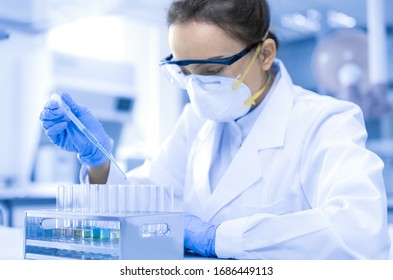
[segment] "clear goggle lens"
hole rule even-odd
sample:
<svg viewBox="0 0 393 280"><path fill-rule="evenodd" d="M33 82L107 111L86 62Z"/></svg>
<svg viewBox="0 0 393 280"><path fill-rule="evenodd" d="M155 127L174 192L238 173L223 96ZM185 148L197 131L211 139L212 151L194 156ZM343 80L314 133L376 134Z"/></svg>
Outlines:
<svg viewBox="0 0 393 280"><path fill-rule="evenodd" d="M181 68L177 65L173 64L164 64L166 65L161 65L161 68L170 82L174 84L174 85L183 89L186 89L186 76L183 72Z"/></svg>
<svg viewBox="0 0 393 280"><path fill-rule="evenodd" d="M175 85L181 88L186 89L189 78L195 75L206 76L219 76L230 77L234 78L233 74L227 65L215 64L197 64L193 66L194 70L192 72L185 68L174 64L166 64L160 66L164 72L169 80Z"/></svg>

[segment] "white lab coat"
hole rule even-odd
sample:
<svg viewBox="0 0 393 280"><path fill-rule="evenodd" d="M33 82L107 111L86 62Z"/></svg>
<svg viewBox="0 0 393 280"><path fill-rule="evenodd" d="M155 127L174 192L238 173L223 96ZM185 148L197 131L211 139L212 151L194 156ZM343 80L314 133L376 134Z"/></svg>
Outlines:
<svg viewBox="0 0 393 280"><path fill-rule="evenodd" d="M128 172L128 181L133 182L173 185L178 210L183 210L218 225L215 244L216 253L219 258L254 259L388 259L390 243L387 227L387 210L385 190L382 174L383 163L379 157L365 148L367 135L361 111L355 104L319 95L294 85L281 62L277 60L280 70L274 86L265 98L262 112L225 173L211 194L208 176L215 122L199 118L190 105L186 106L173 132L164 144L159 154L139 168ZM112 169L107 183L122 182L121 177Z"/></svg>

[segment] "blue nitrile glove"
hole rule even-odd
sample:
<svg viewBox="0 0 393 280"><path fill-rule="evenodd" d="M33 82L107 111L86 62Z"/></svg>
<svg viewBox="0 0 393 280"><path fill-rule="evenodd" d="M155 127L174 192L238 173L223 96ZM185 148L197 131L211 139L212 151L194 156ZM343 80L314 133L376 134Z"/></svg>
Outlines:
<svg viewBox="0 0 393 280"><path fill-rule="evenodd" d="M209 257L217 257L215 251L215 239L217 226L213 224L206 222L195 216L188 213L184 213L184 247L191 250L196 253L202 256Z"/></svg>
<svg viewBox="0 0 393 280"><path fill-rule="evenodd" d="M63 150L77 153L79 161L84 165L92 167L98 167L108 160L102 152L94 145L86 137L76 126L63 111L56 101L52 100L46 104L40 115L40 119L42 122L42 126L46 134L49 138L51 142L58 146ZM107 134L100 123L87 108L79 105L74 102L70 95L66 93L62 93L61 96L62 100L68 105L73 113L96 138L109 153L111 153L113 146L113 141Z"/></svg>

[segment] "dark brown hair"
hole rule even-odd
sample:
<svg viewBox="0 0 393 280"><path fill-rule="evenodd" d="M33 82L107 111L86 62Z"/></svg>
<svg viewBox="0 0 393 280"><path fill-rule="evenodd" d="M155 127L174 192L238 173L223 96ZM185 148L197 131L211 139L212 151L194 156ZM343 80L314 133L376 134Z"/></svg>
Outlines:
<svg viewBox="0 0 393 280"><path fill-rule="evenodd" d="M226 32L231 37L242 42L247 46L262 40L267 31L268 33L268 38L272 38L278 48L278 42L277 38L273 33L269 31L270 21L270 9L266 0L174 0L168 10L167 19L168 25L176 23L184 23L192 21L210 23L216 25Z"/></svg>

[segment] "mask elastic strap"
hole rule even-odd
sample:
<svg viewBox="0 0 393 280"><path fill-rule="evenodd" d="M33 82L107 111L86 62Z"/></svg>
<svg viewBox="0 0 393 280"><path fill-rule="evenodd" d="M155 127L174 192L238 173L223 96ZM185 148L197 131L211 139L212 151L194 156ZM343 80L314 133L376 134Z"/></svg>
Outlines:
<svg viewBox="0 0 393 280"><path fill-rule="evenodd" d="M269 83L270 81L271 75L269 70L268 72L268 76L266 80L266 83L262 86L260 90L259 90L255 93L249 98L244 102L244 105L256 105L256 99L258 99L264 91Z"/></svg>
<svg viewBox="0 0 393 280"><path fill-rule="evenodd" d="M238 79L238 81L231 87L235 90L237 90L243 82L248 73L251 69L251 68L255 61L261 49L263 43L267 38L269 34L269 31L267 31L263 37L260 44L259 44L253 57L246 69L240 76Z"/></svg>
<svg viewBox="0 0 393 280"><path fill-rule="evenodd" d="M234 84L232 87L235 90L237 90L243 82L248 73L251 69L251 68L256 60L257 57L261 49L261 45L263 44L259 44L256 50L254 55L253 55L252 59L245 70Z"/></svg>

